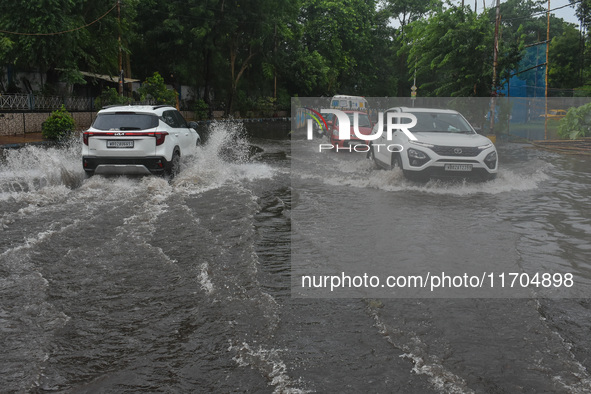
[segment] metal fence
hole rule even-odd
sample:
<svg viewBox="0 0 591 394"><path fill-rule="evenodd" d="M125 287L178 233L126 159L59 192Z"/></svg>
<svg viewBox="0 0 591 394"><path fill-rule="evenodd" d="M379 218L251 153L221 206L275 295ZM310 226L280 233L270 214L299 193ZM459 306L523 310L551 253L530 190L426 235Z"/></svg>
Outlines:
<svg viewBox="0 0 591 394"><path fill-rule="evenodd" d="M53 96L45 96L30 94L0 94L0 111L40 111L55 110L64 105L68 111L94 111L94 99L90 97L83 97L69 96L65 97Z"/></svg>

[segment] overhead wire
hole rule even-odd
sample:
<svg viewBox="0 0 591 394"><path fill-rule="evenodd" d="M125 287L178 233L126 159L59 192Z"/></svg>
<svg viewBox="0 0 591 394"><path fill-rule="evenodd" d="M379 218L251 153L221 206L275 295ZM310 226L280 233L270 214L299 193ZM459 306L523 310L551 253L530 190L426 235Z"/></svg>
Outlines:
<svg viewBox="0 0 591 394"><path fill-rule="evenodd" d="M79 27L67 30L57 32L43 33L34 33L16 32L4 30L0 29L0 33L16 35L27 36L46 36L59 35L69 33L83 29L88 27L99 21L104 18L116 8L119 0L117 0L113 6L105 13L101 16L95 20L89 23Z"/></svg>
<svg viewBox="0 0 591 394"><path fill-rule="evenodd" d="M582 2L584 0L576 0L571 3L558 7L548 10L539 11L531 14L529 17L524 17L504 18L503 20L504 22L509 21L520 20L533 19L537 17L538 16L543 16L547 14L549 12L551 12L562 9L562 8L571 7L577 4Z"/></svg>

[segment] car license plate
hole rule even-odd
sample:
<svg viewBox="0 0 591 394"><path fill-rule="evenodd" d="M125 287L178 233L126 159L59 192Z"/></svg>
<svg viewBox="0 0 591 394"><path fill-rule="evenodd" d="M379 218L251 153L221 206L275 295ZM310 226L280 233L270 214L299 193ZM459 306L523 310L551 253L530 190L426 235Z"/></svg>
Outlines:
<svg viewBox="0 0 591 394"><path fill-rule="evenodd" d="M134 146L134 141L132 140L108 140L107 143L107 148L133 148Z"/></svg>
<svg viewBox="0 0 591 394"><path fill-rule="evenodd" d="M472 169L472 165L470 164L445 164L445 171L471 171Z"/></svg>

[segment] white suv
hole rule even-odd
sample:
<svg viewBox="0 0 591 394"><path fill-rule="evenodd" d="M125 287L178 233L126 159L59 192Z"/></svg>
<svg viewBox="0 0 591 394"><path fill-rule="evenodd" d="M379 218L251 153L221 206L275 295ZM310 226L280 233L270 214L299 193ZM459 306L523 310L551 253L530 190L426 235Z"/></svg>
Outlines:
<svg viewBox="0 0 591 394"><path fill-rule="evenodd" d="M98 112L97 117L90 128L83 133L82 157L83 167L87 175L100 174L166 174L173 177L179 170L180 157L194 153L195 147L200 143L200 137L195 129L196 122L187 123L181 114L173 107L164 105L154 106L113 106L104 108Z"/></svg>
<svg viewBox="0 0 591 394"><path fill-rule="evenodd" d="M420 180L426 180L432 177L466 177L488 180L496 178L498 166L498 159L495 146L487 137L477 134L467 120L457 111L439 109L398 107L388 109L384 115L385 120L389 112L413 114L417 120L417 124L408 130L418 139L413 141L401 130L394 128L391 141L387 140L387 133L383 130L380 137L373 141L369 154L378 166L388 169L399 166L407 179ZM375 125L372 134L379 133ZM399 117L392 118L397 122Z"/></svg>

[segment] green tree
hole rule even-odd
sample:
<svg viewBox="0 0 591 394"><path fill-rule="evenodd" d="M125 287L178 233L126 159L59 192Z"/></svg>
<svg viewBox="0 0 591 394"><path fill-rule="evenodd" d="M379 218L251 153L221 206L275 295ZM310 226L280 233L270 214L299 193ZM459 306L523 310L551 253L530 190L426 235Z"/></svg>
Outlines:
<svg viewBox="0 0 591 394"><path fill-rule="evenodd" d="M577 2L576 10L576 14L580 23L580 40L581 44L580 49L581 56L579 56L579 61L577 62L579 66L579 70L578 74L580 78L579 86L583 87L585 91L589 92L591 83L591 51L590 38L591 16L591 0L581 0Z"/></svg>
<svg viewBox="0 0 591 394"><path fill-rule="evenodd" d="M303 0L299 20L302 27L301 45L298 49L298 53L304 56L305 64L310 71L317 71L309 76L311 84L316 86L313 93L317 95L330 95L344 91L354 94L364 94L379 82L373 70L380 59L376 59L374 50L385 42L384 27L386 22L384 18L380 19L376 10L376 1L359 1L353 2L345 0L328 1L324 0Z"/></svg>
<svg viewBox="0 0 591 394"><path fill-rule="evenodd" d="M417 81L424 96L489 96L491 92L493 65L493 56L494 28L488 15L484 14L477 15L465 8L451 6L449 9L436 13L426 20L420 20L410 24L408 59L409 67L417 66ZM519 42L507 43L502 41L499 45L497 85L515 68L519 59L520 49Z"/></svg>
<svg viewBox="0 0 591 394"><path fill-rule="evenodd" d="M9 36L13 44L0 53L0 63L10 64L21 70L35 70L47 76L44 89L50 92L57 81L85 83L78 70L105 72L113 69L112 65L117 63L118 42L117 19L113 0L31 0L24 2L16 2L6 1L0 2L0 29L11 32ZM134 0L126 0L123 5Z"/></svg>
<svg viewBox="0 0 591 394"><path fill-rule="evenodd" d="M385 2L381 13L390 18L396 21L398 27L391 33L389 38L383 41L377 49L382 48L386 50L379 57L383 60L377 64L387 67L380 73L382 81L386 80L391 87L386 95L399 95L406 96L410 95L415 66L413 60L409 61L407 57L409 49L412 44L407 35L407 28L408 24L426 18L427 15L442 10L443 2L439 0L389 0Z"/></svg>
<svg viewBox="0 0 591 394"><path fill-rule="evenodd" d="M224 21L224 27L226 31L224 46L228 53L230 90L228 96L228 112L233 112L238 86L246 71L253 63L256 57L261 56L264 48L269 46L272 42L274 27L272 15L278 11L275 1L270 0L243 0L239 2L229 2L222 6L221 15Z"/></svg>
<svg viewBox="0 0 591 394"><path fill-rule="evenodd" d="M508 0L500 5L501 21L501 30L500 34L504 42L523 41L525 49L521 53L521 61L511 72L526 82L531 95L540 94L535 91L536 87L543 89L545 77L546 47L545 43L548 27L545 1L519 0ZM561 37L569 26L574 27L551 14L550 25L550 37ZM556 53L550 48L550 68L549 73L556 76L563 72L553 68L566 66L563 61L567 60L562 56L555 57ZM553 87L563 87L558 79L550 79L549 85ZM494 17L496 9L492 8L488 11L491 21ZM562 39L558 45L562 46L566 43ZM570 32L568 38L572 37Z"/></svg>
<svg viewBox="0 0 591 394"><path fill-rule="evenodd" d="M273 0L252 0L236 2L213 0L206 2L195 0L176 2L160 0L146 0L138 4L138 26L143 33L134 39L134 64L140 64L140 75L149 75L154 71L159 71L171 83L180 81L193 87L207 103L209 108L213 108L212 97L225 102L225 107L231 112L235 104L236 96L241 87L251 85L263 86L273 92L273 76L278 73L276 60L279 56L274 48L281 49L285 34L290 30L286 26L286 19L295 20L297 13L297 3L288 2L280 7ZM268 96L269 92L258 91L259 95ZM160 58L166 58L168 62L162 62Z"/></svg>
<svg viewBox="0 0 591 394"><path fill-rule="evenodd" d="M578 87L581 83L580 66L579 60L580 58L580 32L573 26L568 24L562 34L553 38L550 45L549 52L549 61L550 65L549 72L549 85L556 88L571 89Z"/></svg>
<svg viewBox="0 0 591 394"><path fill-rule="evenodd" d="M390 15L398 21L400 32L403 36L405 27L410 23L416 21L425 17L428 13L442 10L443 4L442 0L385 0L385 8Z"/></svg>

